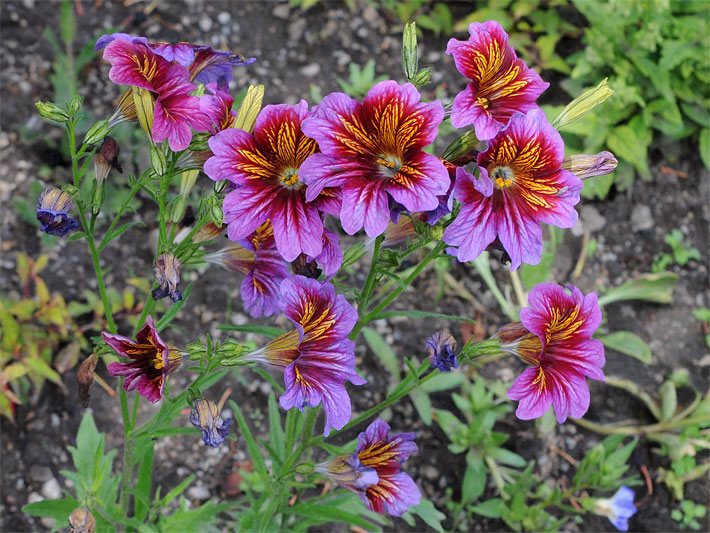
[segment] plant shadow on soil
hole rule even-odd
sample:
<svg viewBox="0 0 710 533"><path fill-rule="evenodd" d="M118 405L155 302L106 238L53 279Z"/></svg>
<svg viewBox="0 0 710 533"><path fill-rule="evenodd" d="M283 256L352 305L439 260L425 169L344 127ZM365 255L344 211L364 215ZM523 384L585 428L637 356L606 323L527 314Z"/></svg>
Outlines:
<svg viewBox="0 0 710 533"><path fill-rule="evenodd" d="M667 233L678 226L702 253L702 258L677 271L680 276L673 306L625 303L609 305L605 315L613 330L632 330L651 344L655 361L649 368L609 349L606 371L611 375L632 379L652 392L673 369L688 368L699 387L707 387L708 367L699 364L706 351L700 326L691 316L692 309L708 305L708 230L710 190L708 176L691 147L681 147L681 157L669 162L655 154L653 182L636 182L632 194L615 192L604 202L588 202L605 221L596 234L598 249L579 280L570 277L581 243L569 234L556 259L555 279L559 284L573 282L585 291L615 286L649 269ZM341 4L324 2L302 15L289 15L280 4L264 2L209 2L195 1L163 3L146 16L143 3L84 2L78 41L82 44L109 27L167 41L188 40L226 47L260 58L253 67L235 72L237 88L256 82L267 84L267 104L308 98L310 82L319 85L324 94L338 88L335 76L346 77L349 63L376 58L378 73L400 79L400 44L394 21L371 7L351 15ZM9 199L27 194L30 182L43 166L51 168L50 183L59 185L68 179L68 166L58 147L59 129L35 120L33 101L52 98L49 82L51 51L47 41L37 37L45 28L57 26L57 6L47 3L5 1L0 16L3 34L0 68L2 72L2 232L2 291L15 288L14 258L17 250L36 256L41 252L37 230L13 215ZM70 467L66 446L72 442L84 409L77 404L74 370L65 375L68 393L46 384L36 405L18 407L16 426L2 419L2 531L36 531L48 525L22 513L20 508L39 493L51 478L62 480L58 470ZM170 488L190 473L197 474L196 488L187 492L189 499L234 496L234 471L246 462L241 439L217 450L203 448L197 434L158 441L156 449L156 481ZM442 510L447 488L457 497L465 464L463 455L453 456L447 450L447 438L436 426L424 427L408 399L393 409L394 430L417 431L420 452L405 465L427 496ZM190 301L166 336L174 343L193 339L209 331L219 336L213 324L243 322L247 317L237 312L224 316L230 301L238 301L238 279L232 274L210 270L196 278ZM541 464L552 480L570 476L567 463L548 449L552 443L577 459L601 437L567 423L546 443L537 438L532 425L510 417L501 428L515 437L509 442L518 453ZM50 289L62 293L67 300L78 298L93 274L88 256L80 243L60 243L50 251L51 267L45 278ZM104 253L104 261L113 267L107 283L121 289L131 275L150 276L152 252L145 237L150 228L131 229ZM400 356L422 355L424 339L437 328L449 327L460 338L459 326L438 321L408 320L377 325ZM593 383L589 419L600 421L626 419L651 420L643 405L614 389ZM430 272L397 302L396 308L430 310L449 314L474 315L471 305L451 294L436 302L437 277ZM653 531L678 530L669 513L676 504L662 485L654 484L653 495L644 498L644 488L637 488L637 500L643 504L631 523L632 530ZM264 409L270 386L247 371L229 378L214 394L229 386L258 432L265 433ZM370 384L352 396L356 413L384 397L389 375L361 341L358 348L358 368ZM82 72L81 89L94 116L107 116L117 91L107 80L107 67L96 60ZM434 66L435 80L450 97L464 85L444 53L446 38L425 36L421 64ZM488 335L505 322L491 296L469 267L456 265L451 272L488 310L478 319ZM119 403L95 387L91 406L99 428L107 433L107 447L120 447ZM644 465L651 471L668 464L643 440L632 458L632 470ZM630 214L636 206L649 206L653 222L646 230L634 231ZM698 502L708 501L708 483L695 482L688 485L686 495ZM512 360L496 367L494 375L510 379L522 368ZM579 529L583 531L610 530L607 520L590 516ZM502 523L482 518L473 524L474 531L506 530ZM433 395L434 406L453 409L446 392ZM152 209L144 207L138 215L144 220L155 220ZM38 131L41 141L26 142L26 130ZM171 385L177 391L188 382L176 374ZM393 521L394 530L413 530L401 521ZM145 405L139 416L146 419L155 409ZM507 283L502 267L495 272L501 283ZM352 277L361 284L363 265ZM465 3L451 5L466 14ZM495 495L490 486L484 498Z"/></svg>

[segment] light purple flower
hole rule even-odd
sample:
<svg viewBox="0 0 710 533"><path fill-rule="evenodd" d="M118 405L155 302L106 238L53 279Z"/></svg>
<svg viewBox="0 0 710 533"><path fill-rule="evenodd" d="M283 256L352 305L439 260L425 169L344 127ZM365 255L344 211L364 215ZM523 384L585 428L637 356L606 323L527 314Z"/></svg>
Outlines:
<svg viewBox="0 0 710 533"><path fill-rule="evenodd" d="M634 503L635 494L633 490L626 486L621 486L613 496L609 499L597 499L594 503L594 512L602 516L606 516L615 528L620 531L628 532L628 520L638 511Z"/></svg>

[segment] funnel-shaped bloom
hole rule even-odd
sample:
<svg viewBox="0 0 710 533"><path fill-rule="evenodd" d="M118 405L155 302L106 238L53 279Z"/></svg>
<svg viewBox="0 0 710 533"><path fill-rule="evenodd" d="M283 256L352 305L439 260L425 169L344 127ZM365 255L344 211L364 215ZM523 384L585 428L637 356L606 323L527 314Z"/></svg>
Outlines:
<svg viewBox="0 0 710 533"><path fill-rule="evenodd" d="M546 223L565 228L572 227L578 219L574 206L578 203L582 182L570 172L562 169L564 145L559 133L548 123L540 110L534 110L525 115L514 115L508 127L491 140L487 150L477 156L480 178L476 179L462 168L458 168L454 197L463 205L455 221L445 230L443 241L458 248L456 254L461 262L473 260L498 237L511 259L511 269L517 269L522 262L537 264L542 255L542 230L539 223Z"/></svg>
<svg viewBox="0 0 710 533"><path fill-rule="evenodd" d="M220 132L209 140L209 147L215 155L206 162L204 168L205 173L214 180L226 179L236 184L236 188L227 195L223 203L224 219L228 226L228 235L231 240L237 241L248 236L267 220L271 221L277 248L286 261L293 261L302 253L312 257L318 256L322 249L323 224L316 203L307 203L307 189L300 175L301 164L318 149L316 142L302 133L301 124L309 113L307 103L303 100L295 106L281 105L266 106L257 118L253 135L238 129L229 129ZM308 199L316 200L317 194Z"/></svg>
<svg viewBox="0 0 710 533"><path fill-rule="evenodd" d="M551 284L540 284L533 288L529 295L529 307L522 310L520 314L521 326L519 339L511 339L510 330L505 336L500 334L503 347L513 346L513 352L531 366L520 375L508 392L508 398L520 401L516 413L520 419L531 419L541 417L552 404L559 423L564 422L568 416L579 418L586 414L590 401L589 389L585 378L604 380L603 368L605 361L603 344L592 336L600 325L602 317L596 294L592 293L585 296L576 287L570 287L569 292L559 285Z"/></svg>
<svg viewBox="0 0 710 533"><path fill-rule="evenodd" d="M435 139L439 125L443 119L443 107L440 102L420 103L420 94L412 84L399 85L392 80L375 84L361 104L342 93L333 93L325 97L313 116L303 122L303 131L318 142L321 152L310 156L301 168L301 176L307 185L306 198L311 202L327 187L336 187L342 190L341 224L347 233L353 234L363 227L370 238L384 233L390 219L390 198L411 212L435 210L439 203L437 196L445 194L451 184L442 161L422 150Z"/></svg>
<svg viewBox="0 0 710 533"><path fill-rule="evenodd" d="M215 134L221 131L232 127L236 118L236 114L232 109L234 98L230 95L228 91L219 89L216 83L212 83L206 87L207 91L200 99L199 104L201 112L205 114L210 119L211 125L210 132Z"/></svg>
<svg viewBox="0 0 710 533"><path fill-rule="evenodd" d="M314 470L326 476L332 481L342 487L357 493L364 491L369 487L378 483L379 479L376 471L372 468L363 466L356 454L350 455L338 456L328 461L317 465Z"/></svg>
<svg viewBox="0 0 710 533"><path fill-rule="evenodd" d="M477 139L482 140L492 139L504 127L515 113L524 113L537 108L535 101L548 86L533 69L528 68L522 60L518 59L513 49L508 42L508 36L499 24L493 20L483 23L472 23L469 27L469 39L465 41L451 39L447 46L447 54L452 55L457 69L462 75L471 80L467 87L454 98L451 118L452 126L459 128L473 123Z"/></svg>
<svg viewBox="0 0 710 533"><path fill-rule="evenodd" d="M139 394L155 404L162 398L166 377L180 365L181 355L177 349L166 344L159 336L152 317L148 315L145 325L138 333L135 341L126 337L105 332L102 333L103 340L120 356L130 359L127 363L114 362L107 365L108 370L111 375L124 377L124 390L129 391L137 389Z"/></svg>
<svg viewBox="0 0 710 533"><path fill-rule="evenodd" d="M295 329L274 339L263 348L251 354L248 359L266 364L274 368L283 370L286 389L279 402L284 409L314 407L322 403L326 417L324 431L326 436L332 428L341 429L351 418L351 404L345 385L347 381L355 385L362 385L367 382L355 372L354 342L347 338L357 321L357 312L342 295L337 295L333 286L327 282L321 282L301 276L291 276L281 283L280 301L283 313L293 324Z"/></svg>
<svg viewBox="0 0 710 533"><path fill-rule="evenodd" d="M253 317L269 316L280 312L279 295L279 288L281 283L289 274L288 265L278 252L275 245L272 225L267 222L260 227L249 237L211 254L204 255L204 260L209 263L217 264L227 269L240 273L244 275L240 291L244 307Z"/></svg>
<svg viewBox="0 0 710 533"><path fill-rule="evenodd" d="M411 507L419 504L421 497L420 491L410 476L401 470L402 463L412 454L417 452L414 433L405 433L389 436L390 426L381 419L377 419L363 432L359 434L357 448L355 454L363 467L375 469L378 477L378 482L358 492L365 505L371 510L396 516L401 516Z"/></svg>
<svg viewBox="0 0 710 533"><path fill-rule="evenodd" d="M613 496L609 499L597 499L594 503L594 512L599 515L606 516L615 528L620 531L628 531L628 521L637 511L634 502L635 495L633 490L626 486L621 486Z"/></svg>
<svg viewBox="0 0 710 533"><path fill-rule="evenodd" d="M36 216L40 223L42 231L54 236L58 236L63 237L72 232L77 230L78 226L78 220L70 216L69 213L73 206L73 202L69 194L56 187L50 187L42 191L38 200L36 211Z"/></svg>

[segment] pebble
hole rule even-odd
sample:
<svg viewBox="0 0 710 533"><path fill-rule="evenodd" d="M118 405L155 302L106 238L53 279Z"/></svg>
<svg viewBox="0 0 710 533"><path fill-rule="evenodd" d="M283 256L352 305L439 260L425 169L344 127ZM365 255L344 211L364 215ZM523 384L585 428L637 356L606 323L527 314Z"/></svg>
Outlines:
<svg viewBox="0 0 710 533"><path fill-rule="evenodd" d="M202 16L204 17L201 17L198 23L199 28L204 32L208 32L210 31L212 27L212 23L211 19L206 16Z"/></svg>
<svg viewBox="0 0 710 533"><path fill-rule="evenodd" d="M422 473L425 478L432 480L437 479L439 476L439 472L437 468L432 465L428 465L422 468Z"/></svg>
<svg viewBox="0 0 710 533"><path fill-rule="evenodd" d="M317 76L320 72L321 68L319 64L315 62L300 68L299 71L303 76L308 77L313 77Z"/></svg>
<svg viewBox="0 0 710 533"><path fill-rule="evenodd" d="M53 478L53 474L51 469L47 466L35 465L31 465L29 473L30 477L35 481L39 483L43 483Z"/></svg>
<svg viewBox="0 0 710 533"><path fill-rule="evenodd" d="M650 207L643 204L639 204L633 207L631 215L631 227L634 232L638 232L648 230L655 226Z"/></svg>
<svg viewBox="0 0 710 533"><path fill-rule="evenodd" d="M220 12L217 16L217 19L218 23L222 25L226 25L230 22L231 18L231 17L230 13L226 12L222 11L224 12Z"/></svg>
<svg viewBox="0 0 710 533"><path fill-rule="evenodd" d="M45 482L42 486L41 490L41 494L47 499L59 499L62 495L62 491L58 481L54 477Z"/></svg>
<svg viewBox="0 0 710 533"><path fill-rule="evenodd" d="M582 220L586 228L591 232L597 232L604 228L606 224L606 220L595 207L589 204L584 204L580 210Z"/></svg>
<svg viewBox="0 0 710 533"><path fill-rule="evenodd" d="M272 15L277 18L285 20L289 18L290 14L290 8L288 4L284 3L275 7L272 11Z"/></svg>
<svg viewBox="0 0 710 533"><path fill-rule="evenodd" d="M304 18L300 18L293 21L288 27L288 35L290 40L295 41L299 41L302 37L306 28L307 24L306 20Z"/></svg>
<svg viewBox="0 0 710 533"><path fill-rule="evenodd" d="M197 500L205 500L209 499L210 495L210 491L207 487L200 485L191 487L192 488L188 489L187 494L190 499Z"/></svg>

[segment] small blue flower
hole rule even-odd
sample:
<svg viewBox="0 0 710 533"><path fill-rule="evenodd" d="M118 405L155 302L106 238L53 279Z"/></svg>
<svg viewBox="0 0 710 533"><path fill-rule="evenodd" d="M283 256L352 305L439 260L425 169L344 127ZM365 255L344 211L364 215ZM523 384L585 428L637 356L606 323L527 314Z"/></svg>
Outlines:
<svg viewBox="0 0 710 533"><path fill-rule="evenodd" d="M447 372L454 368L458 368L458 361L456 349L456 342L452 335L447 332L440 331L435 333L426 340L426 345L428 349L430 364L436 368L443 372Z"/></svg>
<svg viewBox="0 0 710 533"><path fill-rule="evenodd" d="M615 528L620 531L628 531L628 519L637 512L634 502L635 495L633 490L625 486L621 486L613 496L609 499L596 499L594 512L599 515L606 516Z"/></svg>
<svg viewBox="0 0 710 533"><path fill-rule="evenodd" d="M73 206L71 198L67 193L55 187L49 187L42 192L39 198L37 206L36 215L41 224L40 230L54 236L63 237L78 229L78 221L67 214Z"/></svg>
<svg viewBox="0 0 710 533"><path fill-rule="evenodd" d="M202 437L205 444L215 448L219 447L225 440L232 423L232 418L222 419L220 411L216 404L210 400L203 398L198 398L193 404L190 414L190 421L194 426L202 431Z"/></svg>

